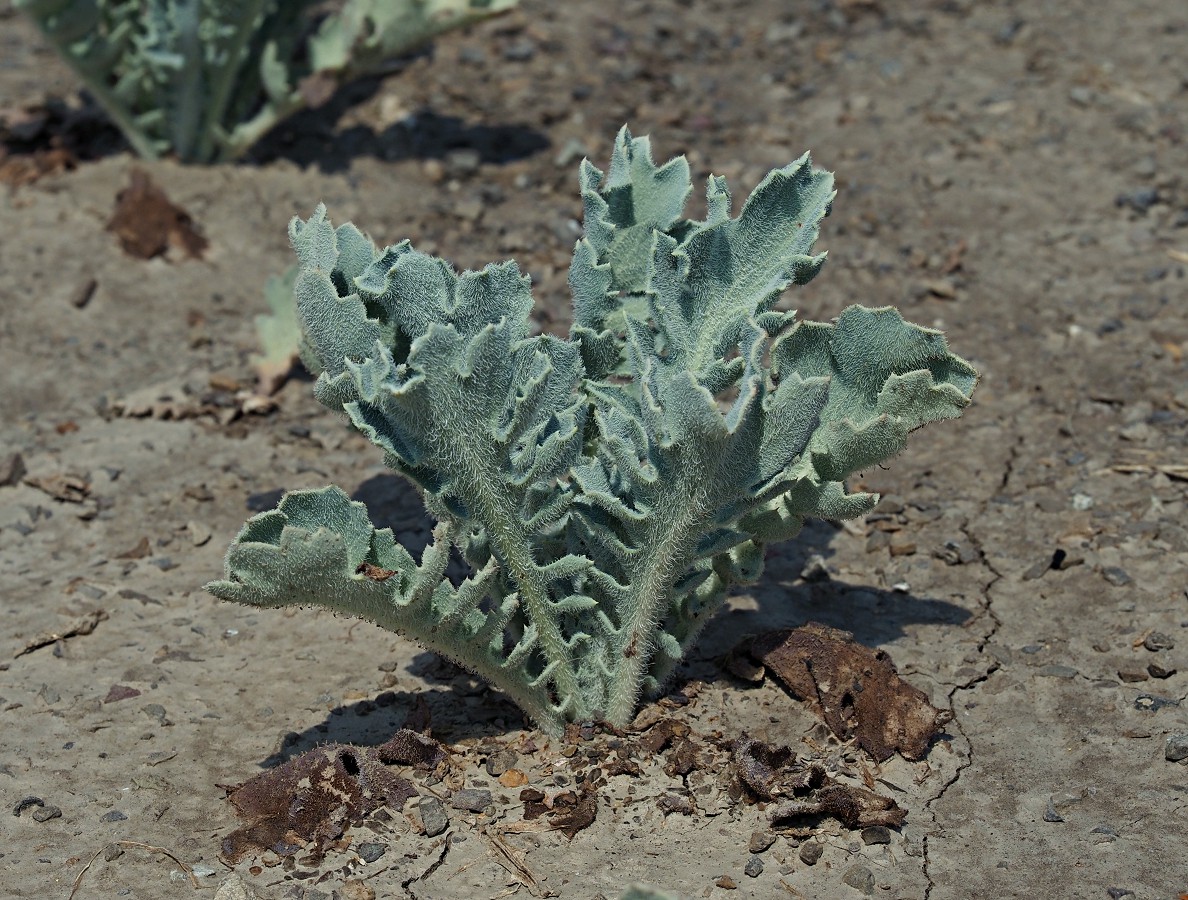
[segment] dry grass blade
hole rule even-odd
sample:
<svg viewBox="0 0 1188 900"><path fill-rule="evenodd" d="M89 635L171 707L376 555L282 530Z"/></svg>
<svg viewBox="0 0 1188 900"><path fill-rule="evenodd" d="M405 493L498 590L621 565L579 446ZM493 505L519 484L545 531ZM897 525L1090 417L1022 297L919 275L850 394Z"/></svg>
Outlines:
<svg viewBox="0 0 1188 900"><path fill-rule="evenodd" d="M519 881L535 897L541 898L555 895L543 888L527 864L525 854L503 839L502 835L492 830L480 829L480 834L487 843L496 861Z"/></svg>
<svg viewBox="0 0 1188 900"><path fill-rule="evenodd" d="M112 843L118 846L147 850L151 852L163 854L175 862L184 873L188 876L193 887L198 890L200 885L190 866L180 860L176 855L166 848L130 840L119 840ZM98 849L75 878L68 900L73 900L80 886L84 876L91 866L110 844Z"/></svg>

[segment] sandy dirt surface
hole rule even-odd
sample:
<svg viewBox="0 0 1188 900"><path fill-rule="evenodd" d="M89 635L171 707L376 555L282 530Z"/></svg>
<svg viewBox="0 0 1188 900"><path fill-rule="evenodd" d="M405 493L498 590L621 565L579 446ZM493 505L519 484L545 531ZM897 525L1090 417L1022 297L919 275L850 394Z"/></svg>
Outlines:
<svg viewBox="0 0 1188 900"><path fill-rule="evenodd" d="M784 2L776 0L523 2L523 11L446 38L390 75L343 90L327 107L282 127L244 164L205 170L160 161L144 167L210 242L203 259L126 257L105 225L137 162L118 146L0 196L0 797L0 894L66 898L82 872L76 897L209 897L229 875L219 848L239 822L224 790L327 740L376 746L427 710L435 737L453 749L444 771L410 774L421 798L355 826L326 854L245 858L233 870L260 898L614 898L637 878L692 898L1176 898L1188 890L1188 766L1177 758L1188 741L1188 381L1188 85L1183 64L1188 14L1173 3ZM202 591L243 520L288 490L338 483L415 546L430 528L415 492L385 472L374 449L312 400L309 380L290 380L270 410L236 416L236 389L249 388L264 281L291 265L284 226L320 201L385 243L405 238L466 268L514 256L535 279L542 329L566 327L568 260L578 229L577 161L604 163L621 124L653 138L658 158L686 152L697 179L725 173L737 197L806 149L838 175L839 196L821 234L830 262L793 300L806 318L830 318L851 302L898 305L909 320L946 329L952 346L983 372L975 403L961 420L917 433L903 457L854 481L886 496L876 513L844 528L815 522L796 543L773 549L765 579L713 622L665 702L646 711L692 729L702 761L682 775L672 747L638 752L639 774L592 772L617 753L606 734L551 741L525 727L514 706L399 637L315 611L257 611L219 602ZM955 715L924 761L882 763L827 736L813 715L769 680L755 685L725 672L719 660L742 636L813 620L842 628L891 654L905 678ZM772 829L770 807L731 800L716 743L746 734L817 758L834 776L893 798L907 813L903 827L864 833L827 818L801 829ZM0 109L78 96L78 84L8 3L0 4ZM525 822L525 787L554 797L600 781L593 824L569 838L545 817Z"/></svg>

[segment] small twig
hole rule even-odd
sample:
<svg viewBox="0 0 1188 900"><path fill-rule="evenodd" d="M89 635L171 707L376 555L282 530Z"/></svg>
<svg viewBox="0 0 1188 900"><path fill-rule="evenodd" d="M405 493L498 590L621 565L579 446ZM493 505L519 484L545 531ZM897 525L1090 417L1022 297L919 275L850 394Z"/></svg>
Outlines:
<svg viewBox="0 0 1188 900"><path fill-rule="evenodd" d="M73 637L87 635L94 631L98 623L108 618L106 610L99 609L90 612L79 619L69 628L62 632L45 633L29 641L24 648L15 654L14 659L42 648Z"/></svg>
<svg viewBox="0 0 1188 900"><path fill-rule="evenodd" d="M1173 249L1168 249L1167 252L1168 257L1175 261L1183 263L1188 263L1188 252L1181 251Z"/></svg>
<svg viewBox="0 0 1188 900"><path fill-rule="evenodd" d="M493 830L480 829L480 835L488 842L497 863L515 877L535 898L553 896L552 892L543 889L527 864L525 854L503 839L501 835Z"/></svg>
<svg viewBox="0 0 1188 900"><path fill-rule="evenodd" d="M194 888L200 888L200 885L190 866L183 862L168 849L136 841L126 840L119 840L112 843L119 846L142 849L152 852L164 854L174 861L189 878ZM68 900L73 900L80 886L84 875L95 861L111 844L107 844L96 852L78 874L75 879Z"/></svg>

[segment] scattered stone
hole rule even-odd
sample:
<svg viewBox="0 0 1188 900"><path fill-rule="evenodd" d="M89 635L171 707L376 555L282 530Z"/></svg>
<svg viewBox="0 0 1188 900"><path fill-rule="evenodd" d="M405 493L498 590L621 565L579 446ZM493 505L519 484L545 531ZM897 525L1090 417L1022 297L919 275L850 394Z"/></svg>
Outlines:
<svg viewBox="0 0 1188 900"><path fill-rule="evenodd" d="M842 878L844 883L866 895L873 895L875 887L875 881L874 876L870 869L862 865L854 865L847 869Z"/></svg>
<svg viewBox="0 0 1188 900"><path fill-rule="evenodd" d="M744 868L744 872L748 877L755 878L762 874L764 867L764 862L758 855L752 855L748 860Z"/></svg>
<svg viewBox="0 0 1188 900"><path fill-rule="evenodd" d="M59 807L52 805L43 805L33 811L32 816L35 821L42 823L62 816L62 811Z"/></svg>
<svg viewBox="0 0 1188 900"><path fill-rule="evenodd" d="M862 830L861 835L863 842L867 845L885 845L891 843L891 832L888 827L879 825L870 826Z"/></svg>
<svg viewBox="0 0 1188 900"><path fill-rule="evenodd" d="M166 714L166 710L163 705L154 703L148 704L142 708L142 712L146 715L157 720L160 725L165 725L167 721Z"/></svg>
<svg viewBox="0 0 1188 900"><path fill-rule="evenodd" d="M666 816L673 813L679 813L685 815L691 815L696 811L692 799L686 796L670 793L666 793L657 799L657 806Z"/></svg>
<svg viewBox="0 0 1188 900"><path fill-rule="evenodd" d="M1183 762L1188 763L1188 732L1182 732L1169 735L1166 740L1165 747L1165 759L1172 762Z"/></svg>
<svg viewBox="0 0 1188 900"><path fill-rule="evenodd" d="M802 844L798 855L800 860L809 866L814 866L820 859L823 853L824 847L819 841L810 840Z"/></svg>
<svg viewBox="0 0 1188 900"><path fill-rule="evenodd" d="M1168 678L1176 674L1177 670L1172 664L1165 661L1156 661L1148 664L1147 669L1148 674L1153 678L1162 679Z"/></svg>
<svg viewBox="0 0 1188 900"><path fill-rule="evenodd" d="M388 847L382 843L372 842L358 844L357 851L361 858L367 863L374 863L384 855Z"/></svg>
<svg viewBox="0 0 1188 900"><path fill-rule="evenodd" d="M771 832L756 831L752 833L748 846L749 851L753 854L761 853L769 849L776 839L776 835Z"/></svg>
<svg viewBox="0 0 1188 900"><path fill-rule="evenodd" d="M104 848L103 854L105 861L111 862L123 856L125 851L116 843L111 843Z"/></svg>
<svg viewBox="0 0 1188 900"><path fill-rule="evenodd" d="M525 772L518 769L512 768L501 774L498 779L500 785L506 788L511 788L522 787L528 783L528 778Z"/></svg>
<svg viewBox="0 0 1188 900"><path fill-rule="evenodd" d="M1120 680L1125 683L1135 683L1147 681L1149 677L1148 673L1144 671L1130 670L1119 670L1117 674Z"/></svg>
<svg viewBox="0 0 1188 900"><path fill-rule="evenodd" d="M23 478L27 471L21 454L14 452L0 458L0 487L11 486L16 484Z"/></svg>
<svg viewBox="0 0 1188 900"><path fill-rule="evenodd" d="M112 810L101 816L100 821L106 823L127 820L127 815L120 811L116 810Z"/></svg>
<svg viewBox="0 0 1188 900"><path fill-rule="evenodd" d="M1115 205L1120 208L1128 207L1136 212L1145 213L1159 201L1159 194L1155 188L1141 188L1133 191L1118 194L1115 199Z"/></svg>
<svg viewBox="0 0 1188 900"><path fill-rule="evenodd" d="M1155 652L1174 649L1175 644L1173 639L1168 635L1162 632L1151 632L1143 641L1143 646L1149 651Z"/></svg>
<svg viewBox="0 0 1188 900"><path fill-rule="evenodd" d="M142 694L139 690L128 686L117 684L113 684L103 700L105 704L132 698Z"/></svg>
<svg viewBox="0 0 1188 900"><path fill-rule="evenodd" d="M502 775L509 770L514 768L519 761L519 757L515 750L509 748L493 754L487 758L485 765L486 772L493 777L497 777Z"/></svg>
<svg viewBox="0 0 1188 900"><path fill-rule="evenodd" d="M1116 586L1125 586L1133 583L1133 580L1125 570L1120 567L1112 566L1103 568L1102 575L1109 584Z"/></svg>
<svg viewBox="0 0 1188 900"><path fill-rule="evenodd" d="M1136 896L1134 891L1128 889L1116 887L1111 887L1107 889L1107 893L1111 900L1121 900L1126 897L1132 897Z"/></svg>
<svg viewBox="0 0 1188 900"><path fill-rule="evenodd" d="M42 798L34 796L27 796L16 803L13 808L13 816L20 817L23 812L29 808L46 806Z"/></svg>
<svg viewBox="0 0 1188 900"><path fill-rule="evenodd" d="M435 837L443 833L449 825L448 815L443 804L435 798L429 797L422 797L419 807L420 818L427 837Z"/></svg>
<svg viewBox="0 0 1188 900"><path fill-rule="evenodd" d="M1056 810L1053 802L1050 797L1043 815L1043 821L1051 823L1061 823L1065 821Z"/></svg>
<svg viewBox="0 0 1188 900"><path fill-rule="evenodd" d="M43 684L37 695L48 705L53 705L57 703L61 700L60 692L48 684Z"/></svg>
<svg viewBox="0 0 1188 900"><path fill-rule="evenodd" d="M1119 835L1113 828L1105 824L1101 824L1092 829L1090 835L1101 835L1104 839L1097 842L1104 843L1112 842L1118 839Z"/></svg>
<svg viewBox="0 0 1188 900"><path fill-rule="evenodd" d="M727 890L733 890L737 889L737 885L729 875L724 875L715 881L715 885L720 888Z"/></svg>
<svg viewBox="0 0 1188 900"><path fill-rule="evenodd" d="M1061 665L1048 665L1042 667L1037 670L1037 675L1041 677L1051 677L1071 679L1077 677L1079 673L1078 670L1072 667Z"/></svg>
<svg viewBox="0 0 1188 900"><path fill-rule="evenodd" d="M477 813L481 812L493 803L493 799L490 790L482 789L463 789L454 793L450 800L450 804L453 808Z"/></svg>

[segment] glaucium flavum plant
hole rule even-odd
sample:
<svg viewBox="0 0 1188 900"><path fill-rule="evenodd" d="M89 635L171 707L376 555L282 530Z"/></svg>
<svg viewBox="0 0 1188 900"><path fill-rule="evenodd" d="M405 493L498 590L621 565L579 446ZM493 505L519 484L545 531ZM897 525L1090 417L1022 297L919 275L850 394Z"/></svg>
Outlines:
<svg viewBox="0 0 1188 900"><path fill-rule="evenodd" d="M309 105L342 81L370 73L442 32L508 10L519 0L346 0L332 5L319 0L14 0L33 19L139 154L150 159L172 151L181 161L203 163L236 158L278 122Z"/></svg>
<svg viewBox="0 0 1188 900"><path fill-rule="evenodd" d="M250 518L227 552L225 578L207 586L215 596L257 606L318 605L396 630L482 676L509 696L543 729L557 733L567 721L604 720L621 727L632 718L641 695L655 695L734 585L754 583L762 572L765 545L794 537L808 516L845 520L871 509L876 495L846 492L844 478L898 454L911 431L934 420L956 417L968 403L978 375L936 331L907 324L893 308L848 307L833 323L806 322L772 308L784 288L809 282L825 261L810 251L834 196L832 174L812 168L808 155L767 175L734 218L724 178L709 177L705 221L681 218L692 184L683 156L656 167L648 141L620 131L607 175L584 160L580 175L586 227L570 268L575 320L567 338L530 333L530 281L512 261L457 275L447 262L416 252L408 241L380 250L353 225L331 226L322 207L289 229L301 265L295 288L306 353L320 371L314 393L382 448L388 465L416 485L439 524L418 562L338 487L288 493L275 510ZM474 571L457 586L443 576L454 547Z"/></svg>

